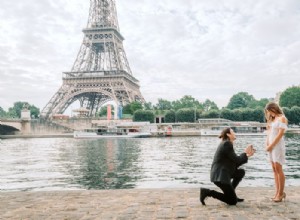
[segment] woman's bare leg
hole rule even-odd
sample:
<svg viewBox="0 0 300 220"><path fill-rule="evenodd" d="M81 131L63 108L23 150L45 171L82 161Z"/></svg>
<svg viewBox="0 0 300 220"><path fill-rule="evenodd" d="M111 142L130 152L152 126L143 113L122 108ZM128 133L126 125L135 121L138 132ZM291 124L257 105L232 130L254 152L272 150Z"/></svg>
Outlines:
<svg viewBox="0 0 300 220"><path fill-rule="evenodd" d="M279 179L278 175L276 171L276 167L274 162L271 162L274 176L275 185L275 189L276 189L274 197L271 199L274 199L278 196L279 192Z"/></svg>
<svg viewBox="0 0 300 220"><path fill-rule="evenodd" d="M275 163L275 169L277 174L278 188L277 199L281 198L283 196L285 184L285 176L283 172L282 165L278 163Z"/></svg>

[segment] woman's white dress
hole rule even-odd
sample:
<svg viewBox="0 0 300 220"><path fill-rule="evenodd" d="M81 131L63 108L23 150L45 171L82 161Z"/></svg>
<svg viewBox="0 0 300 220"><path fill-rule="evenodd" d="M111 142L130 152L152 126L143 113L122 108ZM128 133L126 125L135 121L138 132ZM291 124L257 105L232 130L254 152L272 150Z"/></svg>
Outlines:
<svg viewBox="0 0 300 220"><path fill-rule="evenodd" d="M282 137L269 154L270 161L280 163L281 165L285 164L285 151L286 153L284 137L282 135ZM271 144L276 137L279 132L279 129L283 129L285 130L287 129L287 125L284 123L278 120L277 120L273 122L272 122L270 126L268 138L269 144Z"/></svg>

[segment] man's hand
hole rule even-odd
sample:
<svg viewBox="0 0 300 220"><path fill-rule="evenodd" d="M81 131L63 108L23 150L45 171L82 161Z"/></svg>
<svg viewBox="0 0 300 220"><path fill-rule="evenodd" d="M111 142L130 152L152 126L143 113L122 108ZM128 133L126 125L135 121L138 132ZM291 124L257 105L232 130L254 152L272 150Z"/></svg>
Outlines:
<svg viewBox="0 0 300 220"><path fill-rule="evenodd" d="M250 145L246 147L244 152L246 153L247 157L253 156L256 150L254 149L252 145Z"/></svg>

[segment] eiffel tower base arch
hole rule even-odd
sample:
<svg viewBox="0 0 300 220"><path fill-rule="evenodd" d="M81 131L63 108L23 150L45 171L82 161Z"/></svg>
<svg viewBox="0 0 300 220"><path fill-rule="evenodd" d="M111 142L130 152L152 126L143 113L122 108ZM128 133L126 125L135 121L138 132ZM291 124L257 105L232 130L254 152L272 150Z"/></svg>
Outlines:
<svg viewBox="0 0 300 220"><path fill-rule="evenodd" d="M91 117L95 116L98 111L104 104L110 101L115 102L117 106L123 106L134 101L145 102L139 90L139 86L126 78L126 77L120 75L119 77L113 76L115 77L105 79L101 78L85 78L81 79L76 77L72 78L65 78L61 87L52 98L44 110L46 118L51 118L57 114L63 114L67 108L75 102L79 101L81 107L88 109L89 111L87 116Z"/></svg>

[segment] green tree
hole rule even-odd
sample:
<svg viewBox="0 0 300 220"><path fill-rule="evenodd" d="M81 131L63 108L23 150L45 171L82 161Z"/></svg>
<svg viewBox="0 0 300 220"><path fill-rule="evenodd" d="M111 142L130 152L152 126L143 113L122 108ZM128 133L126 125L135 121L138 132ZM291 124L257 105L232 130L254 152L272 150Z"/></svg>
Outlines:
<svg viewBox="0 0 300 220"><path fill-rule="evenodd" d="M295 86L288 88L284 91L282 93L280 97L279 103L281 105L279 106L291 108L294 106L299 106L300 108L300 86Z"/></svg>
<svg viewBox="0 0 300 220"><path fill-rule="evenodd" d="M130 102L131 108L132 113L133 113L138 110L142 110L143 108L143 104L141 102L135 101L131 103Z"/></svg>
<svg viewBox="0 0 300 220"><path fill-rule="evenodd" d="M258 107L254 109L250 108L241 109L240 114L241 112L241 120L244 121L252 121L263 122L264 120L264 109L260 107Z"/></svg>
<svg viewBox="0 0 300 220"><path fill-rule="evenodd" d="M123 106L122 112L124 113L122 114L131 114L132 116L133 113L131 109L131 105L130 104L126 104L128 105Z"/></svg>
<svg viewBox="0 0 300 220"><path fill-rule="evenodd" d="M20 118L21 116L21 112L25 105L26 106L27 106L30 111L30 113L31 117L36 118L38 118L40 113L40 112L39 108L38 108L33 105L31 105L27 102L23 102L19 101L20 102L15 102L13 107L9 108L8 111L8 117L16 118Z"/></svg>
<svg viewBox="0 0 300 220"><path fill-rule="evenodd" d="M0 109L0 117L4 118L4 116L5 118L7 114L1 106Z"/></svg>
<svg viewBox="0 0 300 220"><path fill-rule="evenodd" d="M237 109L231 110L226 108L222 109L220 113L220 117L226 119L234 121L251 121L264 122L264 112L263 108L259 107L258 108L252 109L251 108Z"/></svg>
<svg viewBox="0 0 300 220"><path fill-rule="evenodd" d="M138 109L140 110L136 110L133 115L133 121L149 121L151 123L155 122L154 121L155 116L154 113L150 110L144 110Z"/></svg>
<svg viewBox="0 0 300 220"><path fill-rule="evenodd" d="M203 112L200 117L203 118L219 118L220 116L220 112L219 110L211 109L213 110Z"/></svg>
<svg viewBox="0 0 300 220"><path fill-rule="evenodd" d="M255 105L251 106L251 105L247 107L255 108L259 108L260 106L263 110L264 109L266 105L269 101L269 99L265 98L263 98L255 102Z"/></svg>
<svg viewBox="0 0 300 220"><path fill-rule="evenodd" d="M135 102L132 102L128 104L123 107L123 114L129 114L133 115L135 111L143 109L143 106L141 102L133 101Z"/></svg>
<svg viewBox="0 0 300 220"><path fill-rule="evenodd" d="M195 119L195 109L191 108L186 108L184 109L180 109L177 111L176 112L176 116L177 122L194 122L196 118L197 121L197 114Z"/></svg>
<svg viewBox="0 0 300 220"><path fill-rule="evenodd" d="M100 111L98 111L98 116L103 117L107 115L107 105L103 106L100 108Z"/></svg>
<svg viewBox="0 0 300 220"><path fill-rule="evenodd" d="M16 118L20 118L21 116L21 110L22 110L24 105L28 105L27 106L29 105L28 102L15 102L12 108L11 106L8 110L8 113L9 117Z"/></svg>
<svg viewBox="0 0 300 220"><path fill-rule="evenodd" d="M207 98L203 104L203 108L205 108L202 110L206 111L215 110L219 110L219 109L215 102L212 101L208 99Z"/></svg>
<svg viewBox="0 0 300 220"><path fill-rule="evenodd" d="M244 108L246 109L242 109L240 110L241 116L240 115L241 121L253 121L252 118L252 114L253 110L249 108Z"/></svg>
<svg viewBox="0 0 300 220"><path fill-rule="evenodd" d="M288 121L288 124L295 124L293 116L293 114L290 108L284 107L282 107L282 109L284 113L284 114L286 117Z"/></svg>
<svg viewBox="0 0 300 220"><path fill-rule="evenodd" d="M260 106L252 110L252 112L250 120L251 121L265 122L264 110L264 106L262 107Z"/></svg>
<svg viewBox="0 0 300 220"><path fill-rule="evenodd" d="M153 110L153 106L151 102L146 102L143 104L143 108L146 110Z"/></svg>
<svg viewBox="0 0 300 220"><path fill-rule="evenodd" d="M103 105L97 113L97 116L102 117L107 117L107 106L109 105L104 105L104 107ZM114 115L115 113L115 106L113 105L111 105L111 114Z"/></svg>
<svg viewBox="0 0 300 220"><path fill-rule="evenodd" d="M174 101L173 100L172 105L174 110L177 110L187 108L192 108L203 109L203 105L197 100L191 96L187 95L178 100Z"/></svg>
<svg viewBox="0 0 300 220"><path fill-rule="evenodd" d="M243 121L244 119L242 114L242 110L240 109L233 109L232 111L234 116L233 121Z"/></svg>
<svg viewBox="0 0 300 220"><path fill-rule="evenodd" d="M175 119L176 119L175 114L176 113L172 110L168 110L165 115L165 122L168 123L172 123L176 122Z"/></svg>
<svg viewBox="0 0 300 220"><path fill-rule="evenodd" d="M255 100L253 96L248 94L247 92L240 92L232 96L227 106L228 109L232 109L245 108L249 106L251 102L252 104Z"/></svg>
<svg viewBox="0 0 300 220"><path fill-rule="evenodd" d="M31 117L34 118L39 118L40 113L40 109L33 105L30 105L29 108Z"/></svg>
<svg viewBox="0 0 300 220"><path fill-rule="evenodd" d="M155 106L155 109L160 110L171 110L172 108L172 103L170 101L166 100L160 98L159 100L158 98L158 102Z"/></svg>
<svg viewBox="0 0 300 220"><path fill-rule="evenodd" d="M234 120L234 116L235 118L233 111L227 108L223 108L220 113L220 118L222 118L230 120Z"/></svg>
<svg viewBox="0 0 300 220"><path fill-rule="evenodd" d="M295 106L291 108L291 110L293 117L293 124L295 124L299 125L300 123L300 108L299 106Z"/></svg>

